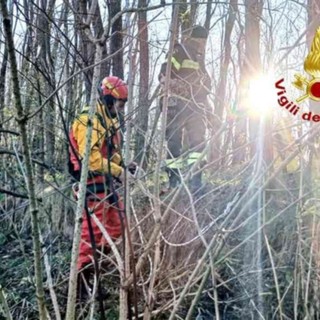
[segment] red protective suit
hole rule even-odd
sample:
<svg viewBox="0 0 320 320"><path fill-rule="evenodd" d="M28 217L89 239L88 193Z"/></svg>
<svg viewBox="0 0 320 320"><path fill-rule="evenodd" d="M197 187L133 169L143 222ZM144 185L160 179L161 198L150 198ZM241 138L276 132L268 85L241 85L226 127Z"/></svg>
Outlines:
<svg viewBox="0 0 320 320"><path fill-rule="evenodd" d="M118 238L122 233L121 221L124 217L123 213L124 207L122 200L116 195L104 200L108 195L108 190L109 184L106 180L118 176L121 172L121 157L120 153L121 137L118 128L118 123L114 120L107 117L101 105L98 105L96 115L93 121L92 146L89 161L89 178L87 182L87 188L92 191L95 186L96 190L94 194L87 192L86 202L88 209L94 213L100 221L112 239ZM69 134L71 143L73 148L69 148L72 171L80 173L81 165L81 160L84 156L85 144L85 137L88 119L88 114L84 111L75 121ZM92 262L93 255L87 217L85 209L82 216L82 221L81 240L79 253L79 257L77 265L79 270L88 264ZM91 219L95 241L98 250L104 247L108 247L107 241L93 219ZM109 135L109 147L106 140ZM117 196L118 201L114 202Z"/></svg>
<svg viewBox="0 0 320 320"><path fill-rule="evenodd" d="M88 196L86 200L88 209L94 213L100 221L112 239L114 240L121 236L122 232L121 220L120 215L123 217L124 204L120 198L117 203L110 203L110 200L100 201L107 197L107 193L104 192L95 194L94 196ZM93 253L91 243L86 211L84 209L82 216L82 222L81 239L78 262L77 265L79 270L86 265L92 262ZM100 229L91 217L91 221L96 245L98 250L105 248L109 248L107 242ZM103 176L99 176L92 179L88 180L88 186L95 183L97 185L103 182L104 178Z"/></svg>

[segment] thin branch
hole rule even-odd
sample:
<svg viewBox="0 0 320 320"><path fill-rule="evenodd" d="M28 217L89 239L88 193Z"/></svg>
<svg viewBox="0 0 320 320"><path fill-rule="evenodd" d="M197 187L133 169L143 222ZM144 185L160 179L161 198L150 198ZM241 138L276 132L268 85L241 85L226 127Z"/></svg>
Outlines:
<svg viewBox="0 0 320 320"><path fill-rule="evenodd" d="M0 193L4 193L18 198L29 199L29 196L26 194L22 194L7 190L0 187ZM41 198L37 198L38 201L42 202L42 199Z"/></svg>
<svg viewBox="0 0 320 320"><path fill-rule="evenodd" d="M0 300L3 310L5 317L6 315L6 320L11 320L13 319L11 314L10 311L7 301L5 296L1 285L0 286Z"/></svg>

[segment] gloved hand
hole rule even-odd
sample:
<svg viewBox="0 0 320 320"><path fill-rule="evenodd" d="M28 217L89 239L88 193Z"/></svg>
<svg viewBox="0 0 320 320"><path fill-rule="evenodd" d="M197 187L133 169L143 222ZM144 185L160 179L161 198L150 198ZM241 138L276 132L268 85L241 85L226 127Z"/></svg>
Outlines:
<svg viewBox="0 0 320 320"><path fill-rule="evenodd" d="M131 179L129 180L136 178L136 175L138 171L138 167L137 163L131 161L127 167L128 171L127 172L127 179ZM116 178L119 182L123 184L125 180L125 168L123 168L120 175Z"/></svg>
<svg viewBox="0 0 320 320"><path fill-rule="evenodd" d="M145 177L145 172L141 167L140 168L136 162L130 162L128 166L127 165L128 171L130 178L136 179L140 179Z"/></svg>
<svg viewBox="0 0 320 320"><path fill-rule="evenodd" d="M138 166L136 162L130 162L127 167L128 169L128 171L135 179L137 171L138 167Z"/></svg>
<svg viewBox="0 0 320 320"><path fill-rule="evenodd" d="M121 174L115 179L117 180L121 183L123 184L125 179L125 169L122 169Z"/></svg>

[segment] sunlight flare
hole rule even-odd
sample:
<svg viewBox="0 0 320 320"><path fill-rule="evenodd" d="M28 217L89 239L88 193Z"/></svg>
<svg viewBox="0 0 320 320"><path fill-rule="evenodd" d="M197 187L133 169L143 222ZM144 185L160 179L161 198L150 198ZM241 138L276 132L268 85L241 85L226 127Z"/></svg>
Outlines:
<svg viewBox="0 0 320 320"><path fill-rule="evenodd" d="M251 79L249 85L248 94L247 99L248 97L248 108L250 116L264 116L268 115L272 112L273 106L277 100L276 99L275 92L273 86L273 78L269 75L260 75Z"/></svg>

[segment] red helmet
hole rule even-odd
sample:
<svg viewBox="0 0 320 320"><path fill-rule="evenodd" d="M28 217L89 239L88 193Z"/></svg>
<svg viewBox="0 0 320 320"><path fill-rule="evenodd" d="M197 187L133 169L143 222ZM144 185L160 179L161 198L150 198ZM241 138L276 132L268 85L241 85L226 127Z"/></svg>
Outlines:
<svg viewBox="0 0 320 320"><path fill-rule="evenodd" d="M98 89L99 91L100 96L102 97L110 95L116 99L119 100L127 101L128 95L128 89L127 85L123 80L118 77L114 76L108 76L103 79L100 84Z"/></svg>

